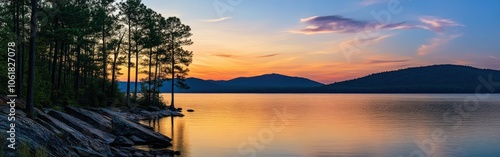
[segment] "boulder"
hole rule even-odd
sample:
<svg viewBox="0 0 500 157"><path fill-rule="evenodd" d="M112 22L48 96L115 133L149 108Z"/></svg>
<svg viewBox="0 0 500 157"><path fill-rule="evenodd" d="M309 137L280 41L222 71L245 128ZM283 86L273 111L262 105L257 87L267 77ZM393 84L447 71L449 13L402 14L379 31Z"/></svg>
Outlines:
<svg viewBox="0 0 500 157"><path fill-rule="evenodd" d="M134 142L125 137L121 136L119 136L110 144L113 145L120 146L124 146L129 147L134 145Z"/></svg>
<svg viewBox="0 0 500 157"><path fill-rule="evenodd" d="M70 126L74 129L79 131L85 135L86 135L93 138L100 139L106 143L107 144L109 144L113 142L116 137L115 136L111 134L98 129L87 123L65 113L53 110L50 110L48 113L49 115Z"/></svg>
<svg viewBox="0 0 500 157"><path fill-rule="evenodd" d="M142 125L137 123L132 122L120 116L113 116L112 119L114 129L113 133L117 135L129 137L130 136L136 136L148 142L146 143L135 143L138 144L146 144L158 146L170 146L171 139L170 138L159 133L148 129Z"/></svg>
<svg viewBox="0 0 500 157"><path fill-rule="evenodd" d="M94 151L102 155L107 156L112 156L112 153L109 146L104 142L98 139L94 139L85 135L69 126L62 122L40 111L37 112L39 118L49 124L56 128L63 133L62 137L61 138L66 140L66 143L72 146L80 147L89 149ZM52 141L50 141L46 143L52 143ZM67 155L63 155L61 156L65 156Z"/></svg>
<svg viewBox="0 0 500 157"><path fill-rule="evenodd" d="M72 107L66 107L65 110L67 113L81 120L90 124L96 128L97 128L106 132L112 132L112 126L111 119L108 117L102 115L95 112L83 109Z"/></svg>

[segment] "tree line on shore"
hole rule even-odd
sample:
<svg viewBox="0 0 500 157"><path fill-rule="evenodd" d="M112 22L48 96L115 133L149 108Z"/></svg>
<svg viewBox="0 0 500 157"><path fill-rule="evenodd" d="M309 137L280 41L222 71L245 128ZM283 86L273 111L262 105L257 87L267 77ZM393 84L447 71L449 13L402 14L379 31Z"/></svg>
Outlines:
<svg viewBox="0 0 500 157"><path fill-rule="evenodd" d="M194 43L191 40L191 27L182 23L178 17L165 17L144 5L140 0L126 0L118 2L113 0L13 0L0 2L0 43L16 42L16 72L15 76L16 86L15 92L19 98L27 98L27 109L31 106L40 107L61 107L69 105L100 107L116 104L116 101L129 107L133 104L154 105L158 106L162 103L159 94L159 88L165 80L178 87L189 88L184 80L189 71L188 67L192 60L193 52L183 48ZM7 88L7 68L0 68L1 87L0 93L11 94ZM127 90L124 95L117 88L117 77L127 74ZM7 55L0 55L0 67L7 67ZM143 82L141 91L137 91L137 83L131 88L130 82ZM1 52L7 52L6 44L0 47ZM170 107L175 108L173 98L174 91L172 91L172 99ZM145 77L138 80L141 72ZM135 81L131 79L134 74Z"/></svg>

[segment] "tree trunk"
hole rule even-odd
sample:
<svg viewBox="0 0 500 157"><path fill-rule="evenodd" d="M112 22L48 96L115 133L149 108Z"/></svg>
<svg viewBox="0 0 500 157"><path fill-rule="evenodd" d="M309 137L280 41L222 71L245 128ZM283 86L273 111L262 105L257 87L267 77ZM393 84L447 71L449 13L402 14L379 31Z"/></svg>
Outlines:
<svg viewBox="0 0 500 157"><path fill-rule="evenodd" d="M60 50L59 45L60 47L59 42L56 41L55 45L55 49L53 54L51 74L51 80L53 92L51 93L52 101L54 101L56 95L54 93L58 86L57 84L56 86L56 68L57 60L58 56L57 56ZM60 59L59 62L61 62Z"/></svg>
<svg viewBox="0 0 500 157"><path fill-rule="evenodd" d="M103 50L102 49L103 53L103 76L102 91L105 93L107 93L106 90L107 72L107 56L106 51L105 34L105 27L103 23L102 34Z"/></svg>
<svg viewBox="0 0 500 157"><path fill-rule="evenodd" d="M174 81L175 77L175 67L174 69L175 63L175 52L173 44L174 44L174 38L172 34L172 38L171 45L172 43L171 49L172 53L171 51L172 58L171 63L171 76L172 74L171 79L172 77L171 84L171 103L170 108L171 110L175 110L176 109L174 105L174 89L175 79Z"/></svg>
<svg viewBox="0 0 500 157"><path fill-rule="evenodd" d="M81 47L81 43L80 45L81 39L78 39L77 44L76 56L76 60L74 74L74 88L75 96L76 100L78 100L79 94L79 90L80 72L80 66L81 58L80 60Z"/></svg>
<svg viewBox="0 0 500 157"><path fill-rule="evenodd" d="M17 48L16 49L16 54L18 51L19 53L21 49L20 38L20 23L19 25L20 6L19 1L16 1L15 4L15 14L14 21L16 36L16 44ZM21 76L22 70L22 66L19 66L18 64L16 73L17 79L16 77L16 82L18 82L18 85L16 85L16 92L18 97L22 97L22 84L20 74ZM21 60L21 55L17 55L16 58L17 61Z"/></svg>
<svg viewBox="0 0 500 157"><path fill-rule="evenodd" d="M127 81L127 91L126 95L127 103L128 108L131 108L130 101L130 71L131 65L130 67L131 61L131 30L130 23L131 21L129 16L128 18L128 35L129 33L128 39L129 43L128 50L128 63L127 68L128 66Z"/></svg>
<svg viewBox="0 0 500 157"><path fill-rule="evenodd" d="M148 75L148 88L147 97L146 101L147 99L147 104L150 105L152 104L150 104L151 102L151 77L152 73L151 72L152 68L151 70L152 62L152 47L150 47L149 58L149 63L148 68L149 66Z"/></svg>
<svg viewBox="0 0 500 157"><path fill-rule="evenodd" d="M159 55L157 52L156 56L155 67L155 77L154 77L155 79L153 87L155 88L153 92L154 96L153 94L153 102L154 106L158 106L156 98L157 98L157 93L158 95L158 99L159 97L158 77L159 59Z"/></svg>
<svg viewBox="0 0 500 157"><path fill-rule="evenodd" d="M24 70L25 72L24 63L24 57L25 47L24 42L25 36L24 38L25 26L25 17L24 19L25 11L24 6L25 4L23 0L21 6L22 6L21 10L22 14L22 19L21 36L21 45L20 62L20 75L18 75L20 81L19 82L19 86L21 86L22 87L24 82ZM21 88L19 91L19 93L23 93ZM22 97L22 95L19 95L19 97Z"/></svg>
<svg viewBox="0 0 500 157"><path fill-rule="evenodd" d="M30 29L31 27L29 54L29 62L28 83L28 91L27 102L26 106L27 116L32 119L33 119L34 115L34 95L35 67L36 41L37 21L37 0L31 0L32 11L31 16L31 22Z"/></svg>
<svg viewBox="0 0 500 157"><path fill-rule="evenodd" d="M63 58L63 54L64 50L63 50L58 53L60 53L59 55L59 59L58 74L58 81L56 85L56 89L59 90L61 86L62 72ZM64 43L61 43L61 47L60 50L63 49L64 49ZM58 95L59 94L54 95L57 97Z"/></svg>
<svg viewBox="0 0 500 157"><path fill-rule="evenodd" d="M112 65L112 73L111 86L111 90L110 94L114 94L115 90L114 92L115 86L115 74L116 76L115 72L117 59L117 55L115 53L114 58Z"/></svg>
<svg viewBox="0 0 500 157"><path fill-rule="evenodd" d="M112 65L112 73L111 92L109 93L114 94L115 92L115 87L116 73L115 73L117 61L120 50L121 42L122 44L123 37L125 33L124 33L117 44L117 48L115 49L113 62Z"/></svg>
<svg viewBox="0 0 500 157"><path fill-rule="evenodd" d="M135 84L134 93L134 102L137 103L137 95L138 81L138 77L139 61L139 56L138 47L137 40L135 44L135 48L136 54L135 52L136 57L136 61L135 64L136 62L135 71L135 81L134 86Z"/></svg>

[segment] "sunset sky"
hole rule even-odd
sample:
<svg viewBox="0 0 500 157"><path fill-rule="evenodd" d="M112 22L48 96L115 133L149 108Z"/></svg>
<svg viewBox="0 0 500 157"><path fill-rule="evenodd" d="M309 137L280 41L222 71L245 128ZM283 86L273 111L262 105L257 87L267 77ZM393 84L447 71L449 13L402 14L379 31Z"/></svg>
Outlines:
<svg viewBox="0 0 500 157"><path fill-rule="evenodd" d="M278 73L293 76L306 77L324 83L330 83L363 76L371 73L408 67L435 64L461 64L484 68L500 69L500 17L500 2L492 0L479 1L453 0L442 1L420 0L313 0L309 1L289 0L144 0L145 5L160 13L165 17L176 16L192 27L194 45L185 48L195 52L189 76L205 79L225 80L241 76L252 76L270 73Z"/></svg>

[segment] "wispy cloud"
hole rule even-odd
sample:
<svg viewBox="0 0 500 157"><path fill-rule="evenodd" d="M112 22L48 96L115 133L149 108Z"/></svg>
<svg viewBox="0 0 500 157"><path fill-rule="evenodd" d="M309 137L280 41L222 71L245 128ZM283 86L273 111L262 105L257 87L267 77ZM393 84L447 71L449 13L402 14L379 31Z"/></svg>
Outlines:
<svg viewBox="0 0 500 157"><path fill-rule="evenodd" d="M300 23L308 24L305 29L295 30L288 31L292 33L307 34L334 33L356 33L369 30L386 29L394 30L395 29L415 29L420 28L424 29L438 33L443 32L449 27L466 26L451 19L447 19L430 16L424 16L418 18L418 22L413 24L409 24L406 22L402 22L387 24L371 21L364 21L347 18L337 15L331 15L329 16L315 16L307 18L300 19Z"/></svg>
<svg viewBox="0 0 500 157"><path fill-rule="evenodd" d="M298 30L294 30L288 31L292 33L307 34L332 33L356 33L361 32L366 30L383 29L392 29L400 28L405 23L403 22L391 24L384 24L376 22L363 21L347 18L337 15L333 15L329 16L315 16L307 18L300 19L301 23L309 24L306 28Z"/></svg>
<svg viewBox="0 0 500 157"><path fill-rule="evenodd" d="M410 60L369 60L368 63L375 64L391 63L402 63L412 61Z"/></svg>
<svg viewBox="0 0 500 157"><path fill-rule="evenodd" d="M359 49L363 47L369 46L369 45L377 43L392 36L394 36L394 34L390 34L392 35L385 35L377 36L369 38L352 38L342 41L337 44L333 44L336 45L336 46L329 49L325 50L311 52L308 54L328 54L339 53L343 51L345 49Z"/></svg>
<svg viewBox="0 0 500 157"><path fill-rule="evenodd" d="M500 58L499 58L495 56L489 55L488 57L493 59L500 60Z"/></svg>
<svg viewBox="0 0 500 157"><path fill-rule="evenodd" d="M434 51L439 47L446 44L450 41L459 37L463 35L461 34L449 35L443 34L441 34L436 37L431 39L428 43L420 46L417 52L418 52L418 55L425 55L430 53Z"/></svg>
<svg viewBox="0 0 500 157"><path fill-rule="evenodd" d="M346 48L350 47L359 48L367 46L370 44L376 43L392 36L394 35L384 35L382 36L377 36L369 38L355 38L344 41L339 44L342 48Z"/></svg>
<svg viewBox="0 0 500 157"><path fill-rule="evenodd" d="M379 3L385 2L388 0L362 0L359 4L363 6L368 6Z"/></svg>
<svg viewBox="0 0 500 157"><path fill-rule="evenodd" d="M441 32L446 31L444 30L448 27L465 26L453 20L449 19L443 19L435 17L429 16L425 16L427 17L421 17L420 16L419 21L426 25L420 25L416 27L418 27L435 32Z"/></svg>
<svg viewBox="0 0 500 157"><path fill-rule="evenodd" d="M215 56L227 58L229 58L236 57L234 55L226 54L212 54Z"/></svg>
<svg viewBox="0 0 500 157"><path fill-rule="evenodd" d="M212 19L202 20L205 22L219 22L227 20L233 18L231 17L221 17L223 18Z"/></svg>
<svg viewBox="0 0 500 157"><path fill-rule="evenodd" d="M271 54L258 56L258 58L263 58L272 57L280 54L278 53L273 53L275 54Z"/></svg>

